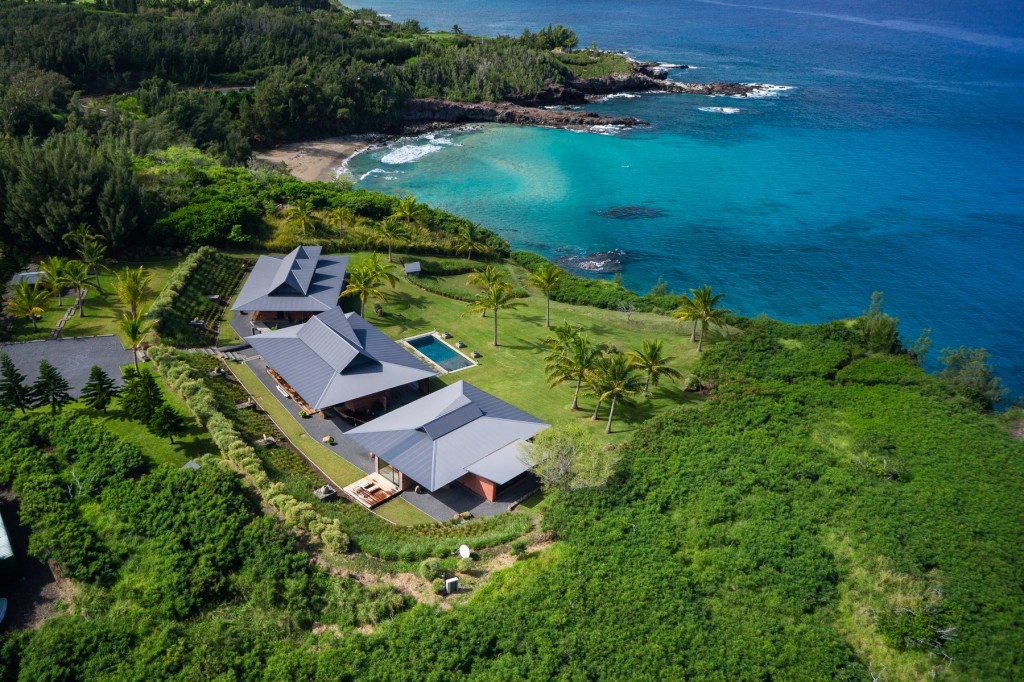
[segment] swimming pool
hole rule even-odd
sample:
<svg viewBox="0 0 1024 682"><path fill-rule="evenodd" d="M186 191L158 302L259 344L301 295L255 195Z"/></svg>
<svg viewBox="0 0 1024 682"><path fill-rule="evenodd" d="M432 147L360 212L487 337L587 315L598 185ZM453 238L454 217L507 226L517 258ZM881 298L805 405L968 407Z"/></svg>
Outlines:
<svg viewBox="0 0 1024 682"><path fill-rule="evenodd" d="M421 354L443 370L448 373L474 366L476 363L471 360L433 333L404 339L414 350Z"/></svg>

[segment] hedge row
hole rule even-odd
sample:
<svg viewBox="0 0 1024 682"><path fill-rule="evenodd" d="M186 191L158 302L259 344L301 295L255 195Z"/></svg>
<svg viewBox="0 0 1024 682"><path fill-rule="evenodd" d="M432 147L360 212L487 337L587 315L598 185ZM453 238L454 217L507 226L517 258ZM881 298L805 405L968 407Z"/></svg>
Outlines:
<svg viewBox="0 0 1024 682"><path fill-rule="evenodd" d="M229 420L219 409L215 395L205 383L203 377L184 360L180 351L166 347L152 348L150 355L157 369L183 398L198 419L204 424L221 453L248 475L266 503L275 508L289 524L306 532L332 551L343 552L349 547L349 540L337 519L326 519L316 512L310 504L284 492L284 485L271 481L254 449L245 442Z"/></svg>
<svg viewBox="0 0 1024 682"><path fill-rule="evenodd" d="M187 285L196 270L205 259L211 257L217 253L213 247L205 245L186 257L171 274L167 282L149 310L149 316L154 319L157 332L160 333L178 298Z"/></svg>

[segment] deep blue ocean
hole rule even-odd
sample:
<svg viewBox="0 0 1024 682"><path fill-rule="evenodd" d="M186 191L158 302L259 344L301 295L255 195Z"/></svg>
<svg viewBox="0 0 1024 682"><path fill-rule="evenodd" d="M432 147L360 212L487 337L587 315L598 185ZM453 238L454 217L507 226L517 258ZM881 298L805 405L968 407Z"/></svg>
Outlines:
<svg viewBox="0 0 1024 682"><path fill-rule="evenodd" d="M586 133L500 126L400 140L352 159L350 169L364 187L414 195L424 202L462 214L506 236L514 245L553 257L623 249L624 284L642 292L663 277L675 292L710 283L733 311L809 323L860 314L875 290L885 291L887 312L900 318L901 333L911 342L925 326L933 329L932 367L941 347L984 346L1015 397L1024 391L1024 11L1019 2L934 1L766 0L750 4L701 0L610 1L374 0L369 6L398 20L416 18L432 30L458 26L475 35L516 34L552 23L571 25L584 45L623 51L636 58L697 67L669 72L673 80L758 82L792 87L760 100L657 94L613 98L587 107L611 115L632 115L651 122L650 128ZM645 207L626 218L600 215L623 206Z"/></svg>

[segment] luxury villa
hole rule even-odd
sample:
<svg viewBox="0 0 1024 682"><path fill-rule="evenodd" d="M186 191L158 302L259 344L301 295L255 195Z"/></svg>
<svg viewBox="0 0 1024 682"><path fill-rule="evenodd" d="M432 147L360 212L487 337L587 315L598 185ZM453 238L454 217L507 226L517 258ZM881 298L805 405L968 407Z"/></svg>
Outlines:
<svg viewBox="0 0 1024 682"><path fill-rule="evenodd" d="M434 493L456 482L489 502L527 476L530 467L525 456L531 438L550 425L462 380L428 395L429 379L437 374L409 350L387 337L357 313L344 313L337 305L347 266L347 256L321 256L321 247L301 246L282 258L261 256L246 281L232 309L249 314L254 333L245 339L261 357L282 396L290 398L309 415L318 414L324 418L340 417L347 424L356 425L343 435L369 452L374 471L368 477L345 488L347 494L370 508L408 489ZM410 345L425 354L421 337L450 348L437 333L410 339ZM454 371L443 359L433 360L438 372ZM452 349L470 367L474 363Z"/></svg>
<svg viewBox="0 0 1024 682"><path fill-rule="evenodd" d="M361 415L386 412L392 390L411 385L416 386L421 394L427 393L429 378L436 375L413 355L386 336L356 313L346 313L336 307L299 324L247 337L246 341L263 357L270 373L282 388L310 415L330 409L349 421L362 420Z"/></svg>
<svg viewBox="0 0 1024 682"><path fill-rule="evenodd" d="M317 314L336 309L346 272L348 256L323 256L321 246L300 246L283 257L263 255L257 261L245 282L231 309L249 314L254 332L275 324L302 322Z"/></svg>
<svg viewBox="0 0 1024 682"><path fill-rule="evenodd" d="M517 482L531 467L526 461L527 441L550 426L537 418L464 381L460 381L346 432L347 436L368 450L374 460L376 473L404 491L418 486L432 493L456 481L491 502L501 491Z"/></svg>

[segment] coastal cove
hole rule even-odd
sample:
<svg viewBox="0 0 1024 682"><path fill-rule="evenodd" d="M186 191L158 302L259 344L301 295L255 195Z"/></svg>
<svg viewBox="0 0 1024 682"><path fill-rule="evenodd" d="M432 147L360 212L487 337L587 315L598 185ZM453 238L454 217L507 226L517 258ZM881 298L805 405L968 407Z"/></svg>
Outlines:
<svg viewBox="0 0 1024 682"><path fill-rule="evenodd" d="M505 236L513 245L557 259L621 249L624 284L644 292L662 277L676 292L707 283L727 293L726 304L738 312L806 323L856 315L865 308L872 291L881 290L909 342L925 327L933 328L932 368L939 348L962 345L988 347L999 374L1016 396L1024 391L1024 362L1016 351L1024 332L1022 277L1024 270L1024 137L1020 125L1021 23L997 13L972 15L965 4L937 9L905 3L900 12L926 27L956 18L974 30L952 37L925 30L901 30L807 13L795 2L770 11L705 3L657 3L643 14L660 18L655 24L609 3L570 3L554 13L535 2L511 7L457 2L431 8L411 2L376 2L374 8L399 20L414 16L431 28L444 29L457 22L468 32L492 35L560 22L574 26L585 44L627 51L632 58L697 66L668 72L670 79L770 83L794 88L758 99L655 93L619 95L583 107L606 116L639 118L652 125L628 130L605 128L588 133L484 124L468 131L435 132L400 140L352 158L347 167L363 188L414 194L422 201L464 215ZM1007 36L1006 46L992 46L977 36ZM855 12L827 3L837 16Z"/></svg>

